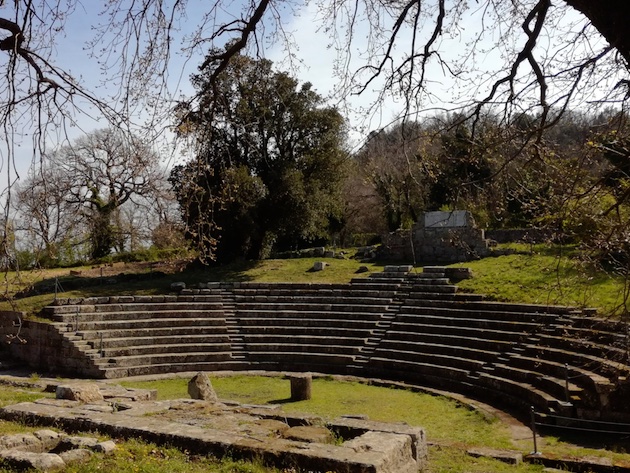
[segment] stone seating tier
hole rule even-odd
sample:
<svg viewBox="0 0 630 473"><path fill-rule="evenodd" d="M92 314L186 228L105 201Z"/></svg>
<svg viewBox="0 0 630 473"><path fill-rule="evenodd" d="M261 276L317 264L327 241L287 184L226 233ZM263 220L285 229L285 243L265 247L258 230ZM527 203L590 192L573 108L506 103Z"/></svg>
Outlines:
<svg viewBox="0 0 630 473"><path fill-rule="evenodd" d="M273 288L255 289L241 288L231 291L235 298L254 296L266 296L289 297L289 298L301 296L334 297L349 297L355 299L366 298L392 298L397 295L397 291L391 290L385 290L378 292L365 289L360 289L346 285L342 288L314 287L300 290L299 293L289 288Z"/></svg>
<svg viewBox="0 0 630 473"><path fill-rule="evenodd" d="M408 321L396 321L392 322L390 330L401 333L405 333L412 337L416 335L425 334L437 338L450 337L448 336L461 337L464 341L471 340L474 342L478 339L486 340L492 343L505 343L512 344L521 341L531 335L527 332L503 330L493 330L482 327L469 327L454 325L440 325L437 323L417 323L413 320Z"/></svg>
<svg viewBox="0 0 630 473"><path fill-rule="evenodd" d="M409 324L437 324L445 326L452 326L455 330L460 327L472 327L497 331L524 333L530 334L534 332L540 327L540 323L534 322L506 321L494 318L478 318L484 315L479 313L479 317L455 317L450 318L444 314L440 315L430 315L432 311L427 311L429 314L413 314L403 313L399 314L396 320Z"/></svg>
<svg viewBox="0 0 630 473"><path fill-rule="evenodd" d="M289 333L274 333L256 332L252 333L248 332L242 334L247 350L251 351L256 347L260 347L276 345L280 349L284 347L299 345L312 345L321 347L325 349L330 346L344 350L349 346L353 352L359 351L366 341L366 337L360 337L338 336L338 334L324 335L301 334Z"/></svg>
<svg viewBox="0 0 630 473"><path fill-rule="evenodd" d="M450 347L450 349L446 349L441 354L439 351L433 352L429 352L417 351L411 347L407 350L401 349L404 347L395 348L383 347L379 347L375 352L372 358L378 358L401 361L415 362L429 364L446 368L454 368L468 372L474 372L481 369L487 363L483 360L467 357L466 351L461 351L461 356L457 356L459 353L457 347Z"/></svg>
<svg viewBox="0 0 630 473"><path fill-rule="evenodd" d="M99 312L87 312L76 314L70 314L56 315L52 318L57 322L71 325L101 322L110 322L136 320L151 319L175 319L198 318L224 318L224 308L218 309L188 308L177 310L168 309L166 310L152 310L150 307L145 310L118 310L114 307L110 313L103 310Z"/></svg>
<svg viewBox="0 0 630 473"><path fill-rule="evenodd" d="M80 321L76 324L61 324L70 328L74 326L78 327L78 331L101 331L127 329L146 329L166 327L209 326L225 326L225 319L217 317L169 317L153 318L145 317L143 318L133 318L125 320L111 320Z"/></svg>
<svg viewBox="0 0 630 473"><path fill-rule="evenodd" d="M589 320L589 326L580 326L581 324L574 324L574 320L572 317L570 325L566 325L562 327L563 335L569 339L586 340L606 345L628 347L628 326L612 321L598 319L594 320Z"/></svg>
<svg viewBox="0 0 630 473"><path fill-rule="evenodd" d="M173 335L149 336L145 336L131 337L131 336L116 338L104 337L102 342L95 340L100 337L93 336L89 343L92 344L92 348L101 347L106 349L132 347L154 345L164 345L162 346L181 344L182 340L181 334ZM221 330L221 332L214 334L210 333L190 334L186 334L186 342L193 345L219 344L230 343L230 340L225 330Z"/></svg>
<svg viewBox="0 0 630 473"><path fill-rule="evenodd" d="M436 343L437 339L442 344L460 349L473 349L492 352L498 354L510 350L515 342L520 342L526 338L522 334L506 332L499 332L507 335L520 337L513 340L501 338L501 335L484 333L480 329L479 338L464 334L455 334L449 333L441 334L437 338L435 333L420 331L406 331L404 326L402 327L397 324L391 328L383 339L382 343L395 344L402 346L406 344L423 343ZM413 327L414 330L418 327Z"/></svg>
<svg viewBox="0 0 630 473"><path fill-rule="evenodd" d="M192 362L188 360L181 362L171 362L162 364L154 363L144 365L138 364L134 366L120 367L109 365L98 366L98 373L102 378L109 379L118 379L133 376L155 375L172 373L193 372L234 371L239 371L252 369L252 364L241 360L223 361L214 361Z"/></svg>
<svg viewBox="0 0 630 473"><path fill-rule="evenodd" d="M127 296L61 301L45 311L62 337L85 357L85 373L99 372L105 378L184 371L242 370L249 369L319 372L377 377L413 382L490 398L522 409L532 404L543 411L606 417L616 410L630 410L622 401L611 407L609 399L623 399L621 387L628 366L613 360L622 358L628 339L615 323L602 321L571 308L487 302L480 295L460 293L445 277L444 268L426 268L424 273L408 273L393 267L384 275L354 280L349 284L209 283L207 289L184 290L180 295L158 296ZM569 375L569 401L564 386ZM587 337L592 328L594 338Z"/></svg>
<svg viewBox="0 0 630 473"><path fill-rule="evenodd" d="M124 339L132 342L139 337L150 337L154 338L172 336L179 337L182 342L186 343L193 342L195 338L187 338L200 335L219 334L223 334L227 333L227 327L224 325L205 325L183 326L178 324L163 327L141 328L124 328L104 330L88 330L82 329L75 333L78 338L82 340L89 340L100 339L102 334L104 342L112 339L117 340ZM69 333L64 326L61 331L64 335Z"/></svg>
<svg viewBox="0 0 630 473"><path fill-rule="evenodd" d="M593 371L586 369L569 365L568 366L563 363L539 358L535 358L518 353L512 353L505 357L510 366L519 369L523 369L538 373L544 376L547 375L563 379L568 375L569 379L574 383L584 388L586 392L597 392L608 389L612 383L605 377Z"/></svg>
<svg viewBox="0 0 630 473"><path fill-rule="evenodd" d="M516 381L510 378L505 378L487 373L479 373L478 378L471 378L469 381L473 388L473 393L481 389L490 397L505 405L520 405L523 410L528 409L533 406L540 410L561 415L570 415L573 410L573 406L534 386L528 383ZM505 395L510 398L509 403L506 403Z"/></svg>
<svg viewBox="0 0 630 473"><path fill-rule="evenodd" d="M336 303L328 301L306 303L297 301L298 302L288 302L284 303L278 302L269 302L265 303L259 302L244 302L238 304L239 312L250 313L267 313L271 312L278 313L301 313L322 312L345 313L360 313L365 314L372 313L374 317L382 313L389 305L360 305Z"/></svg>
<svg viewBox="0 0 630 473"><path fill-rule="evenodd" d="M442 307L438 306L432 307L403 305L400 309L401 312L411 315L422 315L441 316L447 318L482 318L486 320L499 320L505 322L521 322L543 324L547 325L556 323L559 315L553 314L513 311L501 311L497 310L493 307L486 310L476 307L472 308L466 307L463 304L456 307Z"/></svg>
<svg viewBox="0 0 630 473"><path fill-rule="evenodd" d="M123 347L109 347L103 346L102 349L98 343L94 343L93 347L100 357L105 358L116 358L144 356L151 356L157 354L165 353L174 354L198 352L208 353L213 355L217 352L231 353L231 344L227 336L224 340L211 343L203 343L197 342L193 344L172 343L170 344L160 344L130 345Z"/></svg>
<svg viewBox="0 0 630 473"><path fill-rule="evenodd" d="M627 376L629 373L627 365L615 361L586 354L557 348L531 344L524 344L520 353L535 358L543 358L547 360L560 362L599 373L610 380L616 381L619 376Z"/></svg>
<svg viewBox="0 0 630 473"><path fill-rule="evenodd" d="M168 353L158 352L148 355L134 355L118 357L109 359L101 358L95 360L98 367L132 367L142 365L161 365L171 363L175 364L182 363L188 363L193 364L200 363L230 361L233 360L231 352L216 352L196 351L198 352L178 353Z"/></svg>
<svg viewBox="0 0 630 473"><path fill-rule="evenodd" d="M315 336L324 334L348 337L356 337L362 339L371 334L376 328L375 323L371 321L346 320L342 319L315 319L303 318L276 320L265 318L245 318L240 320L240 333L245 334L257 334L273 336L284 334L292 336L302 335Z"/></svg>
<svg viewBox="0 0 630 473"><path fill-rule="evenodd" d="M609 344L605 344L593 341L586 338L571 337L567 337L564 327L559 327L557 331L558 335L551 335L547 333L538 333L537 335L539 344L541 345L554 347L586 354L612 361L619 361L627 364L629 355L628 351L622 344L622 340L615 340ZM619 341L618 346L615 342Z"/></svg>
<svg viewBox="0 0 630 473"><path fill-rule="evenodd" d="M535 387L549 393L558 399L562 399L568 402L577 403L581 402L584 389L570 380L568 383L565 379L547 375L541 375L540 373L498 363L495 363L487 367L484 367L484 372L503 378L512 379L516 381L530 384Z"/></svg>
<svg viewBox="0 0 630 473"><path fill-rule="evenodd" d="M501 352L494 350L487 350L457 345L452 345L445 343L446 341L421 342L411 341L405 341L386 339L381 342L375 352L376 356L385 351L389 352L400 351L406 353L413 353L419 356L445 356L449 357L462 358L466 360L474 360L475 363L479 362L483 365L485 363L494 361Z"/></svg>
<svg viewBox="0 0 630 473"><path fill-rule="evenodd" d="M517 408L524 412L528 412L531 405L544 412L558 412L562 401L543 391L527 383L523 383L501 378L484 373L472 374L468 370L454 367L448 367L437 364L377 357L372 359L371 375L375 377L387 377L387 379L402 379L422 385L430 385L444 390L462 392L474 398L486 401L490 400L505 407Z"/></svg>

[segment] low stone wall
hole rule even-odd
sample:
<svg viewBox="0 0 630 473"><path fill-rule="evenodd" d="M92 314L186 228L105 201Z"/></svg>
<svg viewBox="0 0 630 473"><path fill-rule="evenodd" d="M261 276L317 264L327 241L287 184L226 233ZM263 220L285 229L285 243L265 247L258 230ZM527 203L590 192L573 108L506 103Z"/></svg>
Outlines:
<svg viewBox="0 0 630 473"><path fill-rule="evenodd" d="M0 311L0 337L2 341L2 347L14 358L21 361L27 366L37 371L50 372L65 374L75 374L79 373L85 376L96 375L98 373L90 373L84 354L80 352L68 337L64 337L58 325L50 323L25 320L22 312Z"/></svg>

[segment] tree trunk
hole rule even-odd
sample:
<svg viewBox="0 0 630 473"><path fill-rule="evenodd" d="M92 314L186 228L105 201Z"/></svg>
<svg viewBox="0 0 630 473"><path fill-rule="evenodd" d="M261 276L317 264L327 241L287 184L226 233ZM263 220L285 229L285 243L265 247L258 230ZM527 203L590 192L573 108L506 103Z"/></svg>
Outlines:
<svg viewBox="0 0 630 473"><path fill-rule="evenodd" d="M594 26L604 37L620 54L625 60L627 69L630 64L630 34L628 34L628 20L630 17L630 1L626 0L608 0L604 2L593 0L563 0L568 4L580 12L588 18Z"/></svg>
<svg viewBox="0 0 630 473"><path fill-rule="evenodd" d="M109 255L114 243L114 236L111 224L111 212L106 211L96 210L95 215L91 224L92 225L90 238L91 242L91 257L95 260Z"/></svg>

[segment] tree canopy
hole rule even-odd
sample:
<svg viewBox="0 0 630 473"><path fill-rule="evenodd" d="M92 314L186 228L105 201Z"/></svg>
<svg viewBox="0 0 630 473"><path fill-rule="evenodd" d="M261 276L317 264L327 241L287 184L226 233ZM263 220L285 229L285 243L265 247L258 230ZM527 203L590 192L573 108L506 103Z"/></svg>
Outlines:
<svg viewBox="0 0 630 473"><path fill-rule="evenodd" d="M238 56L214 79L215 69L208 64L192 79L198 92L198 103L181 103L179 113L181 117L180 133L194 137L196 157L186 165L175 167L171 177L191 237L206 257L223 261L239 257L257 258L268 256L272 249L288 249L329 236L341 214L339 199L343 177L344 145L344 121L336 108L324 106L322 99L308 82L301 85L287 73L274 71L270 61Z"/></svg>
<svg viewBox="0 0 630 473"><path fill-rule="evenodd" d="M89 16L94 32L86 47L106 86L103 90L90 86L64 65L64 58L73 56L59 46L62 37L79 38L76 20L84 11L80 1L20 0L0 4L0 54L6 79L0 86L0 116L3 126L2 158L14 159L16 143L28 136L35 157L45 155L49 143L63 141L67 126L78 124L77 111L108 120L115 127L127 127L140 116L151 134L172 124L172 104L179 99L173 61L202 59L201 75L196 78L196 94L187 101L189 111L202 111L196 106L207 103L208 91L220 90L227 74L246 56L262 59L273 45L283 47L291 64L299 64L299 53L287 24L300 14L311 15L331 40L320 47L335 51L338 98L376 92L376 101L363 110L364 117L379 113L378 105L390 97L398 101L402 120L416 119L438 107L443 112L458 112L460 122L449 139L451 150L470 139L474 143L488 113L495 117L509 147L491 157L504 160L497 169L507 169L511 160L549 164L544 155L546 139L567 110L603 105L625 111L629 96L630 39L624 21L630 11L627 0L596 2L589 0L481 0L472 3L466 0L373 0L353 1L245 0L237 4L221 0L198 3L192 0L150 0L105 2L98 17ZM267 184L261 184L265 168L245 161L222 176L222 167L209 167L200 160L196 172L215 182L231 182L231 188L250 188L251 200L241 201L241 208L258 208L252 203L269 199ZM292 236L278 228L255 237L261 241L273 234L294 244L301 238L314 238L313 227L290 224ZM482 168L467 167L467 175L489 176L474 149L472 154L449 154L449 159L471 159ZM630 159L626 146L614 147L617 162ZM617 130L625 130L625 112L613 116ZM196 233L215 236L218 219L206 222L214 229ZM222 197L225 203L244 196L230 191ZM291 181L292 192L303 186L295 175ZM467 137L455 130L465 122ZM213 193L202 202L213 202L220 196ZM258 221L253 212L241 217ZM226 130L214 129L213 138ZM217 205L214 216L225 210ZM616 197L625 200L623 188ZM248 133L247 121L239 126ZM278 135L278 140L295 138Z"/></svg>
<svg viewBox="0 0 630 473"><path fill-rule="evenodd" d="M31 234L43 247L43 260L52 261L58 259L60 248L72 244L76 246L83 244L82 237L88 244L90 258L97 259L109 255L112 249L123 250L128 234L122 227L120 211L122 207L136 199L135 205L145 205L145 214L153 206L153 202L161 198L160 193L164 179L157 155L152 149L135 136L129 136L115 129L102 129L89 134L74 141L71 145L63 147L47 158L45 166L33 171L19 186L17 195L21 229Z"/></svg>

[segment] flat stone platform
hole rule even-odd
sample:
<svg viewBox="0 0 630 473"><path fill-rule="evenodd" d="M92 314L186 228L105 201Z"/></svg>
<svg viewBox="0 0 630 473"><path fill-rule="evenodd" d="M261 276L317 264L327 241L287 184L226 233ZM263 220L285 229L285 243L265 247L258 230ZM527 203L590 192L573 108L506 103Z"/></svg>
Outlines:
<svg viewBox="0 0 630 473"><path fill-rule="evenodd" d="M84 431L98 432L117 438L140 438L158 444L168 444L196 453L247 459L258 459L267 464L283 468L298 467L303 470L318 472L334 471L340 473L416 473L425 467L427 456L426 433L420 428L399 424L389 424L354 418L339 418L329 422L317 416L285 414L278 406L252 406L229 402L214 403L196 400L98 402L89 404L59 399L42 399L6 407L0 410L0 418L40 425L55 426L71 432Z"/></svg>

